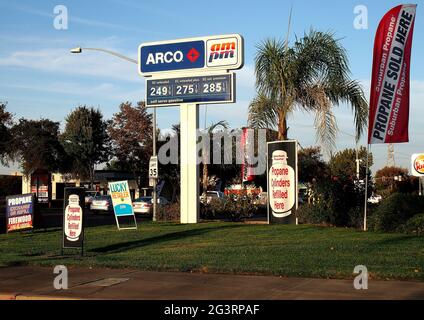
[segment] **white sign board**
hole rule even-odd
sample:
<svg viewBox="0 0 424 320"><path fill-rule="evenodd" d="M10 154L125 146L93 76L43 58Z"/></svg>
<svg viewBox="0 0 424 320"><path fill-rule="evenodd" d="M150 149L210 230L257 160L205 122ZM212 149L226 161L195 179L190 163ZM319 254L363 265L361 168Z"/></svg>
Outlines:
<svg viewBox="0 0 424 320"><path fill-rule="evenodd" d="M158 160L157 156L153 156L150 158L149 165L149 179L157 179L158 177Z"/></svg>

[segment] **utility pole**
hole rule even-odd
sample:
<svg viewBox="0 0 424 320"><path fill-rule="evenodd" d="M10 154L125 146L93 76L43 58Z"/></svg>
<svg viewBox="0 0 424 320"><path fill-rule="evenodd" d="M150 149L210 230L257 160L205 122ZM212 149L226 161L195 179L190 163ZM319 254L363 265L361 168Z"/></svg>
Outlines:
<svg viewBox="0 0 424 320"><path fill-rule="evenodd" d="M157 194L156 190L157 184L157 180L155 177L153 180L153 189L152 193L153 197L153 221L157 221ZM153 142L152 140L153 146L153 154L154 158L157 154L156 149L156 107L154 107L153 110Z"/></svg>
<svg viewBox="0 0 424 320"><path fill-rule="evenodd" d="M394 150L394 146L391 142L389 145L388 143L388 149L387 162L387 166L390 167L394 167L395 165Z"/></svg>

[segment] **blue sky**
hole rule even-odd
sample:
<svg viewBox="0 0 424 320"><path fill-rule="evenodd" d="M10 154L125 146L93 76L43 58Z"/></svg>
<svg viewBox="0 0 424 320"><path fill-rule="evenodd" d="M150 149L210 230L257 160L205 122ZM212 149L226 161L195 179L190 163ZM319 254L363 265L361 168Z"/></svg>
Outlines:
<svg viewBox="0 0 424 320"><path fill-rule="evenodd" d="M0 1L0 100L8 102L8 109L18 118L23 117L37 119L44 117L63 123L64 117L74 108L80 104L99 107L108 119L117 111L120 102L144 100L144 79L137 74L137 65L97 52L85 52L79 55L70 54L69 49L77 46L96 47L114 50L136 59L138 46L143 42L219 34L240 33L245 39L245 67L237 72L237 104L209 105L206 117L206 124L226 119L233 128L246 125L248 104L255 95L254 78L254 58L257 44L269 37L284 39L286 35L289 11L293 7L290 42L310 29L334 31L348 52L352 77L361 81L368 99L372 59L373 40L378 23L387 10L401 3L394 1L374 1L368 0L346 1L227 1L172 1L168 0L150 1L111 0L95 1L58 0L54 1ZM424 63L421 58L424 51L423 35L424 21L421 17L422 3L415 1L418 5L412 49L411 82L410 143L395 145L395 164L409 168L410 153L424 152L424 118L421 110L424 106ZM290 137L298 139L302 146L316 145L312 116L298 111L289 118ZM340 130L336 148L354 147L353 135L354 131L353 117L348 105L337 106L335 112ZM164 130L180 120L177 107L158 109L158 126ZM66 5L69 16L68 30L56 30L53 26L54 15L53 10L56 5ZM354 9L358 5L365 5L368 10L368 29L358 30L353 27ZM374 170L386 164L387 145L373 145L372 150L375 157ZM200 125L205 123L205 109L202 105ZM0 167L0 173L8 173L17 167L8 168Z"/></svg>

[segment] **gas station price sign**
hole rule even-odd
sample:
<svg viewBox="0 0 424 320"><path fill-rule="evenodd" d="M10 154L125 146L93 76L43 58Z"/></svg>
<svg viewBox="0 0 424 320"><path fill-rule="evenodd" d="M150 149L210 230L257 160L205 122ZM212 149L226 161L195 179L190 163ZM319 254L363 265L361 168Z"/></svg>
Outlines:
<svg viewBox="0 0 424 320"><path fill-rule="evenodd" d="M176 78L150 79L146 79L146 102L147 106L158 106L175 105L183 103L200 103L204 104L215 103L226 103L235 102L234 87L234 73L223 74L181 77Z"/></svg>

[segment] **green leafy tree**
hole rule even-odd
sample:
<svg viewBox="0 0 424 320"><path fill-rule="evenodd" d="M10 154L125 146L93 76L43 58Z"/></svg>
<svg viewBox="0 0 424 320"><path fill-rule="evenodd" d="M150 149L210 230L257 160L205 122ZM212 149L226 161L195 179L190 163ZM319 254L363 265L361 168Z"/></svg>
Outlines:
<svg viewBox="0 0 424 320"><path fill-rule="evenodd" d="M120 105L120 112L114 114L112 121L107 129L112 142L112 147L113 153L123 168L127 168L133 175L139 189L142 187L143 183L147 183L148 173L148 165L150 157L152 154L152 115L148 113L144 102L139 102L134 108L130 102L125 102Z"/></svg>
<svg viewBox="0 0 424 320"><path fill-rule="evenodd" d="M89 180L91 185L93 189L95 165L105 162L109 159L111 150L110 145L110 140L107 133L108 121L103 120L103 116L100 110L96 110L85 106L79 106L66 117L66 122L65 129L61 137L62 143L67 153L72 158L72 166L71 173L76 176Z"/></svg>
<svg viewBox="0 0 424 320"><path fill-rule="evenodd" d="M298 177L301 182L311 183L315 181L324 177L328 172L328 166L325 162L322 155L320 147L307 147L299 150L298 155Z"/></svg>
<svg viewBox="0 0 424 320"><path fill-rule="evenodd" d="M29 120L21 118L11 129L13 138L12 140L13 150L11 153L12 158L20 163L24 173L28 174L37 169L43 169L52 172L61 171L65 168L67 161L67 156L59 140L59 123L47 119L35 120Z"/></svg>
<svg viewBox="0 0 424 320"><path fill-rule="evenodd" d="M348 177L354 179L356 176L357 167L356 162L356 150L348 148L338 152L332 156L329 162L330 169L333 176L337 176ZM358 150L358 158L360 162L359 171L359 175L360 179L364 179L366 172L367 150L365 147L361 146ZM373 157L371 152L368 159L368 169L373 165Z"/></svg>
<svg viewBox="0 0 424 320"><path fill-rule="evenodd" d="M12 136L11 129L13 122L12 114L6 111L7 102L0 102L0 138L1 136L0 143L0 163L4 165L8 163L9 158L9 154L11 150L11 144Z"/></svg>
<svg viewBox="0 0 424 320"><path fill-rule="evenodd" d="M358 140L367 123L368 107L362 88L356 80L350 79L347 55L339 40L335 39L334 33L311 31L295 42L291 48L286 43L272 39L266 40L259 45L255 60L256 85L258 93L249 106L249 124L254 127L278 128L278 139L287 139L288 135L287 117L297 110L315 113L315 123L318 141L328 150L334 147L337 130L337 123L331 107L343 103L348 103L352 106Z"/></svg>
<svg viewBox="0 0 424 320"><path fill-rule="evenodd" d="M398 191L402 181L409 181L408 169L400 167L392 166L387 166L378 170L375 175L376 188L379 190L385 190L388 192Z"/></svg>

